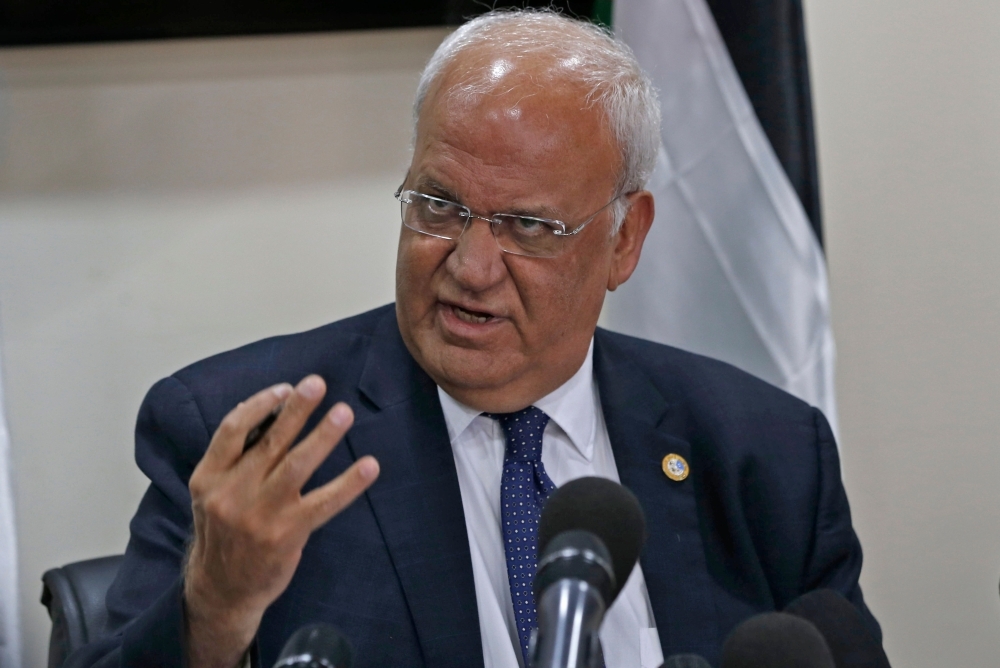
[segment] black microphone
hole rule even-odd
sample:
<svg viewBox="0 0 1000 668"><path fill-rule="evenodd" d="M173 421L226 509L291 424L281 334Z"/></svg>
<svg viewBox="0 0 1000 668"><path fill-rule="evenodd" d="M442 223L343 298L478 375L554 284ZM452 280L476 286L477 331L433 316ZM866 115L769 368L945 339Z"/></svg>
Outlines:
<svg viewBox="0 0 1000 668"><path fill-rule="evenodd" d="M667 658L660 668L711 668L711 664L706 659L699 655L693 654L677 654Z"/></svg>
<svg viewBox="0 0 1000 668"><path fill-rule="evenodd" d="M635 496L621 485L603 478L588 477L571 481L555 491L545 503L538 526L539 557L534 589L538 618L538 627L533 634L529 654L531 668L596 668L604 664L598 633L604 614L624 586L636 562L645 539L645 522L641 507Z"/></svg>
<svg viewBox="0 0 1000 668"><path fill-rule="evenodd" d="M348 639L334 627L321 623L313 623L305 626L296 631L285 644L274 668L352 668L353 652Z"/></svg>
<svg viewBox="0 0 1000 668"><path fill-rule="evenodd" d="M829 589L822 589L810 592L798 598L786 607L785 612L795 615L812 623L824 637L830 649L836 668L891 668L881 644L868 627L859 610L839 593Z"/></svg>
<svg viewBox="0 0 1000 668"><path fill-rule="evenodd" d="M757 615L746 620L736 627L723 644L721 668L836 668L829 648L821 633L808 621L787 613L772 612Z"/></svg>

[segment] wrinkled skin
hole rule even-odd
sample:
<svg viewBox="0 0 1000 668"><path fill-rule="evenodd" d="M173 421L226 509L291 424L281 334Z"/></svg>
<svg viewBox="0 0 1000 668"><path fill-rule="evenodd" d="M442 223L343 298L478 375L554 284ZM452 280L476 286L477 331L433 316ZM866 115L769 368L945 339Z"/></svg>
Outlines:
<svg viewBox="0 0 1000 668"><path fill-rule="evenodd" d="M632 274L653 217L652 195L643 190L629 195L630 211L620 232L612 237L613 214L610 206L577 235L563 240L566 249L555 258L532 258L501 252L486 221L473 220L457 242L435 238L401 227L397 259L397 315L403 339L417 361L445 391L463 403L483 411L506 412L523 408L560 386L580 368L588 349L607 290L614 290ZM460 202L479 215L514 212L564 220L572 230L614 197L620 156L597 108L586 108L583 89L574 84L552 82L542 66L520 63L512 70L509 64L498 91L467 101L445 93L462 75L451 68L429 92L417 130L414 154L404 187Z"/></svg>
<svg viewBox="0 0 1000 668"><path fill-rule="evenodd" d="M301 488L340 441L353 422L351 407L339 401L295 449L290 446L326 393L325 382L318 376L308 376L295 387L284 384L265 389L236 406L223 420L189 481L195 530L185 572L184 592L187 666L192 667L235 667L252 641L265 609L286 589L298 565L303 548L311 533L335 516L376 480L380 465L371 457L362 457L338 477L304 495ZM285 408L257 446L244 452L247 434L280 404Z"/></svg>

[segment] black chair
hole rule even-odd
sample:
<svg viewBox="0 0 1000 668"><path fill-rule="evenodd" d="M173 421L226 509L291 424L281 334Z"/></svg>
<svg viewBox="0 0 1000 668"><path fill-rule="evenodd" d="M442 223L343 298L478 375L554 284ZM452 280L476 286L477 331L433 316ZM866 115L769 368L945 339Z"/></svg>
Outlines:
<svg viewBox="0 0 1000 668"><path fill-rule="evenodd" d="M116 576L124 555L116 555L72 563L59 568L50 569L42 575L43 585L41 603L47 607L52 624L49 647L48 668L60 668L73 651L104 636L107 613L105 599L108 589Z"/></svg>

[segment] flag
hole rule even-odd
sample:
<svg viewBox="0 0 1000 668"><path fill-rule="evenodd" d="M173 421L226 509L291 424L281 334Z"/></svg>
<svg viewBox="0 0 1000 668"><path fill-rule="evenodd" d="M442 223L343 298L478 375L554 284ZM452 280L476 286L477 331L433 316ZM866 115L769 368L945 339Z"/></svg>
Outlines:
<svg viewBox="0 0 1000 668"><path fill-rule="evenodd" d="M655 170L647 186L656 198L656 218L645 244L641 260L632 279L609 296L602 322L610 328L721 359L761 378L821 409L837 432L834 380L835 347L830 324L827 280L824 255L803 206L764 133L705 0L631 0L614 3L615 30L629 44L658 89L662 107L661 145Z"/></svg>
<svg viewBox="0 0 1000 668"><path fill-rule="evenodd" d="M5 420L2 369L0 365L0 668L20 668L20 636L19 632L17 546L16 542L11 468L10 440Z"/></svg>

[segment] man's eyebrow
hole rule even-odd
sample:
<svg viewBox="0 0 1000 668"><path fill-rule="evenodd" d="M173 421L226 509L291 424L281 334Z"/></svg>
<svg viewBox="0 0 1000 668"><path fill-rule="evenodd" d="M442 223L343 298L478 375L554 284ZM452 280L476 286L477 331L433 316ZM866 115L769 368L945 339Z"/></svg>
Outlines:
<svg viewBox="0 0 1000 668"><path fill-rule="evenodd" d="M456 202L461 203L459 195L430 176L421 176L414 187L419 191ZM549 219L563 220L559 212L545 204L536 208L516 207L502 211L490 212L497 214L508 214Z"/></svg>
<svg viewBox="0 0 1000 668"><path fill-rule="evenodd" d="M542 205L535 209L523 208L516 208L496 213L511 214L513 215L554 220L562 220L562 216L554 209L545 205Z"/></svg>
<svg viewBox="0 0 1000 668"><path fill-rule="evenodd" d="M427 190L434 191L433 194L438 195L451 200L458 201L458 197L456 193L432 178L424 176L419 179L415 186L418 190L425 191Z"/></svg>

